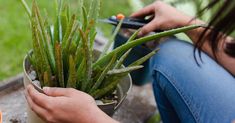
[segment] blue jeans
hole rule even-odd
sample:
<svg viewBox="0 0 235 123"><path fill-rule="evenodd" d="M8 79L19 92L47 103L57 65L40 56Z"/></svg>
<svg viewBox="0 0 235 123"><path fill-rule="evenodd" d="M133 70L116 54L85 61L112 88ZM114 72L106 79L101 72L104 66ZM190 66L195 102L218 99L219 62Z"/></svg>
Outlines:
<svg viewBox="0 0 235 123"><path fill-rule="evenodd" d="M150 61L150 68L152 69L153 81L153 85L156 102L161 115L162 119L164 123L231 123L235 118L235 78L221 66L218 64L211 58L204 53L202 53L202 58L203 62L201 62L199 67L194 59L193 54L193 47L191 44L175 39L170 39L165 42L159 46L160 50Z"/></svg>

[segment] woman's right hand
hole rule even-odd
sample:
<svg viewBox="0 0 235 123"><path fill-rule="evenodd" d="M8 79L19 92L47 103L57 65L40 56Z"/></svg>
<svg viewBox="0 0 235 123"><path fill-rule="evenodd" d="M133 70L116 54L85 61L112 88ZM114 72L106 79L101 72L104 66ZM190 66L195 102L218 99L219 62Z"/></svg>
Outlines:
<svg viewBox="0 0 235 123"><path fill-rule="evenodd" d="M157 1L152 4L132 14L131 17L138 18L143 18L147 16L152 16L154 17L153 20L142 28L139 34L139 36L143 36L155 30L165 30L179 27L186 26L192 24L193 20L192 22L193 17L191 17L179 11L175 8L161 1ZM197 22L193 24L200 23L202 22L197 21Z"/></svg>

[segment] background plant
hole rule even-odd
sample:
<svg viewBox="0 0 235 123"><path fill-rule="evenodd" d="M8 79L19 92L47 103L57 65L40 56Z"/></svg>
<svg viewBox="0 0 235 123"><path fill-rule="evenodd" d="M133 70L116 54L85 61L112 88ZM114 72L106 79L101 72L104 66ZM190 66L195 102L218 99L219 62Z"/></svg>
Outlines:
<svg viewBox="0 0 235 123"><path fill-rule="evenodd" d="M109 52L107 50L112 43L115 36L120 28L121 22L118 26L115 31L113 38L108 42L106 47L103 51L100 56L96 58L95 52L93 46L97 32L96 31L97 18L99 17L100 4L100 0L92 0L88 7L84 4L83 0L79 0L79 12L73 15L70 11L70 6L68 3L61 0L56 1L56 14L54 23L49 23L48 18L50 17L43 17L35 0L32 2L32 9L31 11L24 0L21 0L24 7L30 19L33 42L33 54L28 55L33 68L37 74L37 78L41 83L42 86L71 87L81 90L90 94L96 99L98 99L108 94L117 87L118 82L131 71L142 68L141 64L155 54L157 50L154 51L130 65L126 67L122 67L122 63L125 59L132 48L143 43L159 38L190 30L199 27L196 25L174 29L138 39L136 39L138 32L134 33L127 43Z"/></svg>

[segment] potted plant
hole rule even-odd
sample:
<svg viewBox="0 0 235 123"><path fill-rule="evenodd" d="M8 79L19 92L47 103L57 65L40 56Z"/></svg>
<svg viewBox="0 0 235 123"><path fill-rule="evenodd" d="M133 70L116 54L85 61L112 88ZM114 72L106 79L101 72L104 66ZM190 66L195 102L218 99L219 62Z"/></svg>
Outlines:
<svg viewBox="0 0 235 123"><path fill-rule="evenodd" d="M122 65L132 48L146 42L159 38L190 30L199 27L198 25L190 26L171 30L138 39L136 39L138 32L137 30L126 43L110 52L108 50L113 42L113 40L109 41L102 52L94 49L93 46L97 32L96 31L96 25L99 14L100 6L100 0L92 0L89 7L83 6L83 0L79 0L79 14L71 14L69 5L61 0L56 1L58 5L57 10L56 19L54 23L49 23L48 20L42 17L40 10L35 0L32 2L32 9L31 11L24 0L20 0L25 8L30 19L32 34L32 42L33 46L32 51L28 53L24 60L24 85L32 84L38 91L43 93L41 87L46 86L54 87L73 88L83 91L94 97L97 101L97 105L106 113L111 116L120 105L125 98L131 87L131 78L129 74L132 71L142 68L141 64L155 54L157 50L153 51L142 58L125 67ZM38 123L43 122L28 108L28 122ZM116 29L113 38L116 35L121 26L121 22Z"/></svg>

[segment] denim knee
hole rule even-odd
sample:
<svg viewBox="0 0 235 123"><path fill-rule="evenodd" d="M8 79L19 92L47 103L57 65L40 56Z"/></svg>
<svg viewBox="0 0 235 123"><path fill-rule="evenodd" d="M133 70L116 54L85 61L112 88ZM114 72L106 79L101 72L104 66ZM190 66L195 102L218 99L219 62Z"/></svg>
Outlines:
<svg viewBox="0 0 235 123"><path fill-rule="evenodd" d="M165 67L163 68L171 67L172 63L173 63L178 66L179 64L180 66L183 65L190 60L191 63L196 64L196 62L194 59L193 54L194 56L193 45L189 43L175 38L170 38L172 39L169 39L164 42L159 46L160 50L157 54L150 59L150 66L149 66L151 71L152 71L158 67Z"/></svg>
<svg viewBox="0 0 235 123"><path fill-rule="evenodd" d="M202 55L201 55L203 62L199 68L194 58L194 48L191 44L175 39L170 39L160 45L160 51L150 60L151 62L150 67L155 80L158 87L155 91L162 90L161 95L165 95L169 101L173 106L182 122L187 123L189 119L193 121L200 122L210 123L211 122L217 123L226 122L231 122L235 117L234 113L235 109L234 105L235 103L235 98L233 98L235 93L234 89L235 87L234 81L234 77L215 61L206 54L202 52ZM161 76L156 77L157 73L161 73ZM160 78L160 81L156 80ZM198 57L198 54L195 55Z"/></svg>

